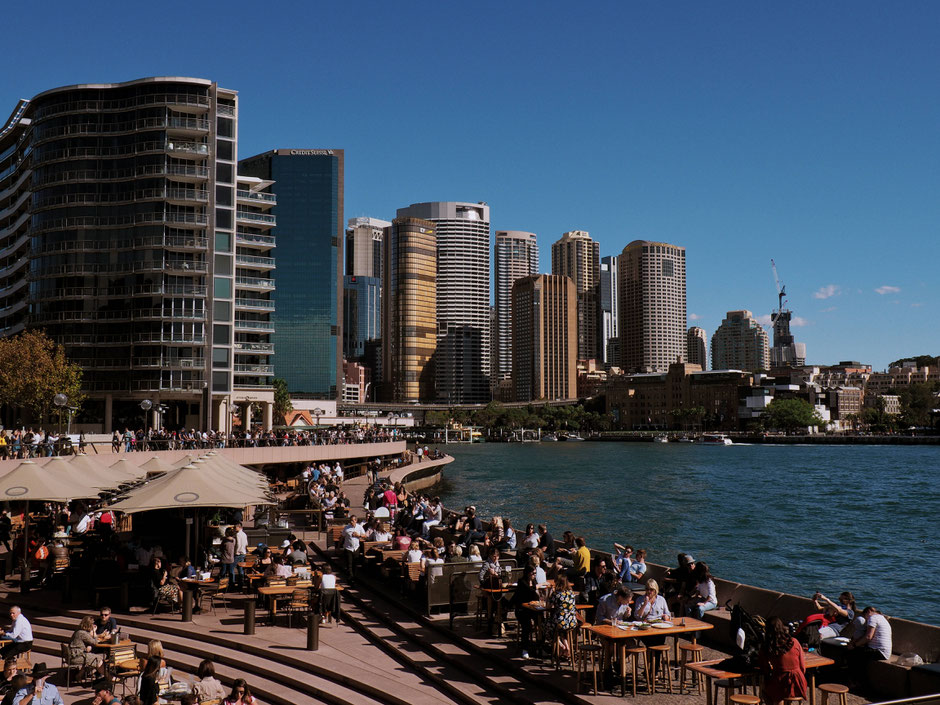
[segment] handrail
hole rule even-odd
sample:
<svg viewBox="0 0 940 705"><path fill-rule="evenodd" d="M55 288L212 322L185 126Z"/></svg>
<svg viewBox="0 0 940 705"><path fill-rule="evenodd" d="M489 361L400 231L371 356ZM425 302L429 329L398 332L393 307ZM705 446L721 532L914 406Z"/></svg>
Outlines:
<svg viewBox="0 0 940 705"><path fill-rule="evenodd" d="M870 705L905 705L917 703L927 703L940 702L940 693L936 693L932 694L885 701L876 702Z"/></svg>

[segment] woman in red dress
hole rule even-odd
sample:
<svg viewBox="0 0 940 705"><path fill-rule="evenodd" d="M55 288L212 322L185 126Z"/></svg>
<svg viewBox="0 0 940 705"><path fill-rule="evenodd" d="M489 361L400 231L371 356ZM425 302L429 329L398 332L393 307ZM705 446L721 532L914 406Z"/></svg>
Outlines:
<svg viewBox="0 0 940 705"><path fill-rule="evenodd" d="M807 688L803 650L799 642L790 636L788 630L779 617L771 617L766 624L765 641L760 657L762 669L766 675L764 686L764 702L768 705L778 705L788 698L806 698Z"/></svg>

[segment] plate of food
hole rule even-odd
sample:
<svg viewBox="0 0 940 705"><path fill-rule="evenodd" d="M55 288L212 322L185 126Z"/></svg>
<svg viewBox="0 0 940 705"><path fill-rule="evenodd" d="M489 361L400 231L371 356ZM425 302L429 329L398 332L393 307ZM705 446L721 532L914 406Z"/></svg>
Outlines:
<svg viewBox="0 0 940 705"><path fill-rule="evenodd" d="M673 623L661 621L650 625L652 628L661 629L667 629L673 627Z"/></svg>

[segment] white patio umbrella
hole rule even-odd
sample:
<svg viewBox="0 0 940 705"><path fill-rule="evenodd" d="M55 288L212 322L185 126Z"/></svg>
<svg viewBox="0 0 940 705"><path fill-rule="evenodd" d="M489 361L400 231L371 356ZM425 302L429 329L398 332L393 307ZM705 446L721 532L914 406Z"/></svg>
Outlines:
<svg viewBox="0 0 940 705"><path fill-rule="evenodd" d="M145 475L146 471L124 458L121 458L109 466L109 470L113 473L127 477L129 479L137 479Z"/></svg>
<svg viewBox="0 0 940 705"><path fill-rule="evenodd" d="M177 468L168 462L157 456L154 456L139 466L141 470L145 470L147 475L154 475L168 472Z"/></svg>
<svg viewBox="0 0 940 705"><path fill-rule="evenodd" d="M115 488L132 480L133 479L120 473L116 473L99 462L84 455L77 455L65 464L64 470L72 474L72 476L91 486L101 489L110 489ZM52 461L48 464L52 466Z"/></svg>

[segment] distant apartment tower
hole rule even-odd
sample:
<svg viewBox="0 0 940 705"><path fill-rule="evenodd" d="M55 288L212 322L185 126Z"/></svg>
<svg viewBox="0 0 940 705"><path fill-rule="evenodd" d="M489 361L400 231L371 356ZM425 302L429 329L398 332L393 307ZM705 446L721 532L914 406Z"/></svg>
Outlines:
<svg viewBox="0 0 940 705"><path fill-rule="evenodd" d="M578 359L595 359L598 355L598 324L597 320L598 296L598 286L600 277L599 246L586 231L576 230L564 233L561 238L552 245L552 273L556 275L567 276L574 282L578 296Z"/></svg>
<svg viewBox="0 0 940 705"><path fill-rule="evenodd" d="M383 296L382 368L383 380L381 397L386 401L407 402L426 402L435 400L434 364L438 343L436 279L437 265L437 250L434 223L416 218L403 217L395 219L385 233Z"/></svg>
<svg viewBox="0 0 940 705"><path fill-rule="evenodd" d="M687 344L686 354L688 363L699 365L703 371L708 369L707 337L706 332L702 327L690 327L687 332Z"/></svg>
<svg viewBox="0 0 940 705"><path fill-rule="evenodd" d="M346 360L360 362L365 360L367 346L371 342L380 340L382 334L381 323L381 299L382 281L377 277L368 276L346 275L344 279L343 314L343 356Z"/></svg>
<svg viewBox="0 0 940 705"><path fill-rule="evenodd" d="M490 218L489 207L484 203L454 202L430 202L415 204L397 211L398 218L417 218L432 222L436 236L437 276L437 320L438 342L435 366L437 400L450 404L485 403L490 400Z"/></svg>
<svg viewBox="0 0 940 705"><path fill-rule="evenodd" d="M599 335L598 346L598 357L605 365L616 366L620 365L619 354L618 318L619 313L618 302L618 269L619 255L602 257L600 263L600 274L598 290L598 331ZM612 346L611 341L617 341Z"/></svg>
<svg viewBox="0 0 940 705"><path fill-rule="evenodd" d="M768 336L762 327L753 317L752 313L746 310L728 311L726 317L713 335L711 342L711 352L712 366L714 370L726 370L733 369L754 372L768 370L770 361Z"/></svg>
<svg viewBox="0 0 940 705"><path fill-rule="evenodd" d="M346 239L345 250L346 262L345 275L382 278L382 246L385 228L391 225L389 221L368 217L359 217L349 219L346 231Z"/></svg>
<svg viewBox="0 0 940 705"><path fill-rule="evenodd" d="M14 335L27 327L44 329L82 369L86 401L73 427L95 432L154 426L230 429L233 406L250 400L263 406L264 418L270 423L273 397L268 366L272 284L269 279L273 194L267 193L271 180L240 180L237 169L238 94L204 78L156 77L111 84L84 84L51 89L18 104L0 130L0 335ZM244 316L258 324L249 330L237 327ZM140 402L152 402L146 419Z"/></svg>
<svg viewBox="0 0 940 705"><path fill-rule="evenodd" d="M686 352L686 255L685 248L662 242L633 241L623 249L619 262L619 319L621 347L621 366L628 372L667 372L670 364L684 360Z"/></svg>
<svg viewBox="0 0 940 705"><path fill-rule="evenodd" d="M517 279L513 287L513 366L512 377L515 401L575 399L577 394L577 290L571 278L558 275L537 275Z"/></svg>
<svg viewBox="0 0 940 705"><path fill-rule="evenodd" d="M512 371L512 288L516 280L538 273L539 252L535 233L520 231L497 231L495 235L494 256L494 275L496 326L496 343L491 345L491 353L495 361L496 375L497 380L510 378Z"/></svg>
<svg viewBox="0 0 940 705"><path fill-rule="evenodd" d="M242 160L239 166L240 173L278 182L278 201L272 213L277 217L277 260L273 341L277 352L274 358L275 375L285 380L291 394L314 399L339 399L344 381L342 361L343 246L344 236L344 152L340 149L276 149Z"/></svg>

